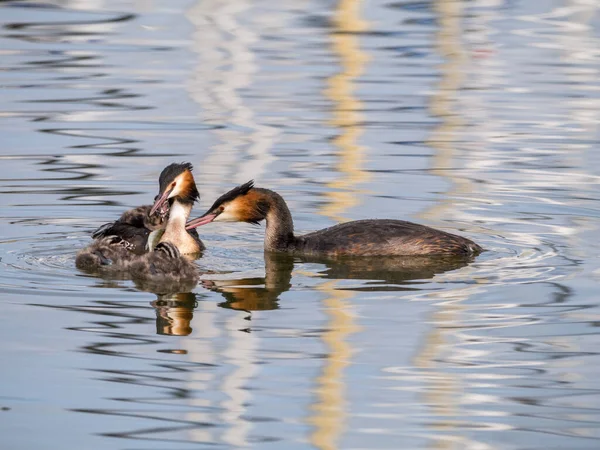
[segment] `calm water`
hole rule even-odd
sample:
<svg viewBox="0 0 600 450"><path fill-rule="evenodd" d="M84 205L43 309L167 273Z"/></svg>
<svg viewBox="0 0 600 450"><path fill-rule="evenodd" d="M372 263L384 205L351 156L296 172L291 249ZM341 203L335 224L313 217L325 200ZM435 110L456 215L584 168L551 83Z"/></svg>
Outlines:
<svg viewBox="0 0 600 450"><path fill-rule="evenodd" d="M177 449L253 447L263 449L596 449L600 447L600 310L598 306L600 198L600 4L596 0L278 1L222 0L175 1L59 0L52 2L0 2L0 224L1 313L0 448L12 449ZM198 263L207 273L194 292L158 296L127 281L108 281L83 275L73 267L76 250L90 243L89 231L126 209L153 200L160 170L172 161L192 161L202 195L198 213L232 185L252 179L283 194L293 210L298 231L310 231L344 220L372 217L405 218L469 236L490 250L465 267L395 268L385 264L332 265L314 261L263 259L261 228L243 224L211 225L199 229L209 251Z"/></svg>

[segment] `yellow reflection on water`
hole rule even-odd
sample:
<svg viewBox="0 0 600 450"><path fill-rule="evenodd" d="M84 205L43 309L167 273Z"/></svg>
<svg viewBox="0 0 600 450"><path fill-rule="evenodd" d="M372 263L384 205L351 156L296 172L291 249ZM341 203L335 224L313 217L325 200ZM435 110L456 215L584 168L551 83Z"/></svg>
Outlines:
<svg viewBox="0 0 600 450"><path fill-rule="evenodd" d="M333 118L329 124L338 128L341 132L332 142L338 149L339 160L336 169L340 177L327 185L332 190L326 193L328 201L320 212L336 221L344 220L342 214L348 209L359 204L359 191L355 186L368 180L367 173L363 170L365 149L356 143L363 131L361 127L362 116L361 112L362 104L354 95L354 80L362 74L368 58L365 52L360 49L358 33L367 29L367 23L360 18L360 0L341 0L337 5L333 19L334 29L331 35L333 53L339 57L341 68L340 72L329 78L325 95L332 100L334 107ZM329 317L326 332L321 336L328 351L322 374L317 378L316 401L311 408L314 413L307 421L316 427L310 437L310 442L319 449L330 450L338 448L337 442L344 428L346 404L343 371L350 361L353 351L346 339L360 328L355 324L348 300L354 295L350 291L337 290L337 281L328 281L317 288L328 296L324 301L325 312Z"/></svg>
<svg viewBox="0 0 600 450"><path fill-rule="evenodd" d="M345 384L343 380L343 371L349 364L353 351L352 346L345 340L352 334L358 331L359 327L355 324L347 301L354 295L349 291L343 291L336 288L337 281L329 281L319 286L319 290L328 296L324 303L329 319L326 332L322 334L322 338L329 351L322 374L317 378L316 396L317 400L311 407L315 414L307 421L316 427L309 440L315 447L325 450L332 450L338 448L337 441L343 430L346 415Z"/></svg>
<svg viewBox="0 0 600 450"><path fill-rule="evenodd" d="M338 4L333 19L334 29L331 35L333 53L339 57L341 68L340 72L329 78L325 95L334 102L333 117L329 124L339 128L340 133L332 142L338 149L339 160L336 169L341 175L338 179L327 184L331 191L326 193L327 203L320 212L338 222L345 219L340 214L360 203L355 186L368 180L368 175L363 169L365 158L365 149L356 143L363 131L361 124L363 118L361 101L354 96L354 80L362 74L368 58L367 54L360 49L358 33L367 30L367 23L360 18L360 0L341 0Z"/></svg>

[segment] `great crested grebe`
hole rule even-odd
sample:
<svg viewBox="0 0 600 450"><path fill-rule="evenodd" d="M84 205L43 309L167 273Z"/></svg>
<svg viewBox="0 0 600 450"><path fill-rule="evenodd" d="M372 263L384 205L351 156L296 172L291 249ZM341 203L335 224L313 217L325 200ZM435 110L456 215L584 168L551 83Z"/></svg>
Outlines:
<svg viewBox="0 0 600 450"><path fill-rule="evenodd" d="M107 223L101 226L92 233L92 238L99 239L110 236L117 236L129 243L129 250L137 254L144 254L147 250L147 240L152 231L165 229L169 215L169 202L164 201L157 207L154 205L145 205L134 208L124 212L116 221ZM164 168L159 177L160 193L154 199L156 203L163 193L163 189L173 178L187 170L190 172L190 177L184 177L188 180L181 180L192 184L193 188L197 191L194 179L191 173L194 167L189 163L173 163Z"/></svg>
<svg viewBox="0 0 600 450"><path fill-rule="evenodd" d="M329 257L352 256L401 256L424 255L451 255L464 256L475 255L483 251L480 246L468 239L422 225L400 220L382 219L359 220L344 223L301 236L294 236L292 215L283 198L274 191L254 187L253 180L233 189L220 197L204 215L188 222L187 228L191 229L214 221L258 223L266 219L264 247L265 251L285 252L303 255L319 255Z"/></svg>
<svg viewBox="0 0 600 450"><path fill-rule="evenodd" d="M171 164L162 171L159 180L159 193L154 204L147 213L148 217L153 217L157 211L168 210L168 218L164 226L164 231L158 242L169 242L175 245L179 252L192 259L205 249L195 230L188 233L184 225L189 216L194 202L200 197L192 173L192 166L189 162L180 164ZM122 265L131 262L141 255L140 246L146 247L148 239L152 230L143 226L134 226L140 222L121 224L117 227L110 228L107 224L102 237L78 253L76 260L76 266L81 269L88 270L96 270L109 265Z"/></svg>

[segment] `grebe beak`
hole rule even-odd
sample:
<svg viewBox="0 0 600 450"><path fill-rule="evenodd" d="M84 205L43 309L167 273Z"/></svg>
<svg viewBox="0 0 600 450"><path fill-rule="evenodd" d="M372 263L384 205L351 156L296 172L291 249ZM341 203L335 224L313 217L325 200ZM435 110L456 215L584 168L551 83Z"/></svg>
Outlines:
<svg viewBox="0 0 600 450"><path fill-rule="evenodd" d="M186 229L189 230L209 223L213 221L217 216L217 214L212 214L208 213L198 218L194 219L190 221L186 224Z"/></svg>
<svg viewBox="0 0 600 450"><path fill-rule="evenodd" d="M166 191L160 195L159 196L155 202L149 214L151 216L167 201L169 197L173 190L173 188L171 189Z"/></svg>

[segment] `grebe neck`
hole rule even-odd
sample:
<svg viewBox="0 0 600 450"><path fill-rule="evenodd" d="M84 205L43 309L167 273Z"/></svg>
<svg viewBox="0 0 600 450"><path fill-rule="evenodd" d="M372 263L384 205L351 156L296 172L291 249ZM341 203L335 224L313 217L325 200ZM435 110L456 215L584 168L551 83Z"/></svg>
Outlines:
<svg viewBox="0 0 600 450"><path fill-rule="evenodd" d="M170 206L169 215L165 231L159 242L169 242L175 245L184 256L198 253L201 249L198 243L186 230L185 226L194 204L175 198Z"/></svg>
<svg viewBox="0 0 600 450"><path fill-rule="evenodd" d="M273 191L266 189L254 188L262 194L260 201L267 211L266 216L266 227L264 245L264 249L268 251L288 251L293 250L297 239L294 235L293 221L291 213L285 201L280 195Z"/></svg>
<svg viewBox="0 0 600 450"><path fill-rule="evenodd" d="M170 207L168 220L167 223L165 233L169 232L174 233L180 234L184 233L187 234L185 227L186 222L190 215L192 209L192 205L188 203L182 202L178 199L175 199Z"/></svg>

